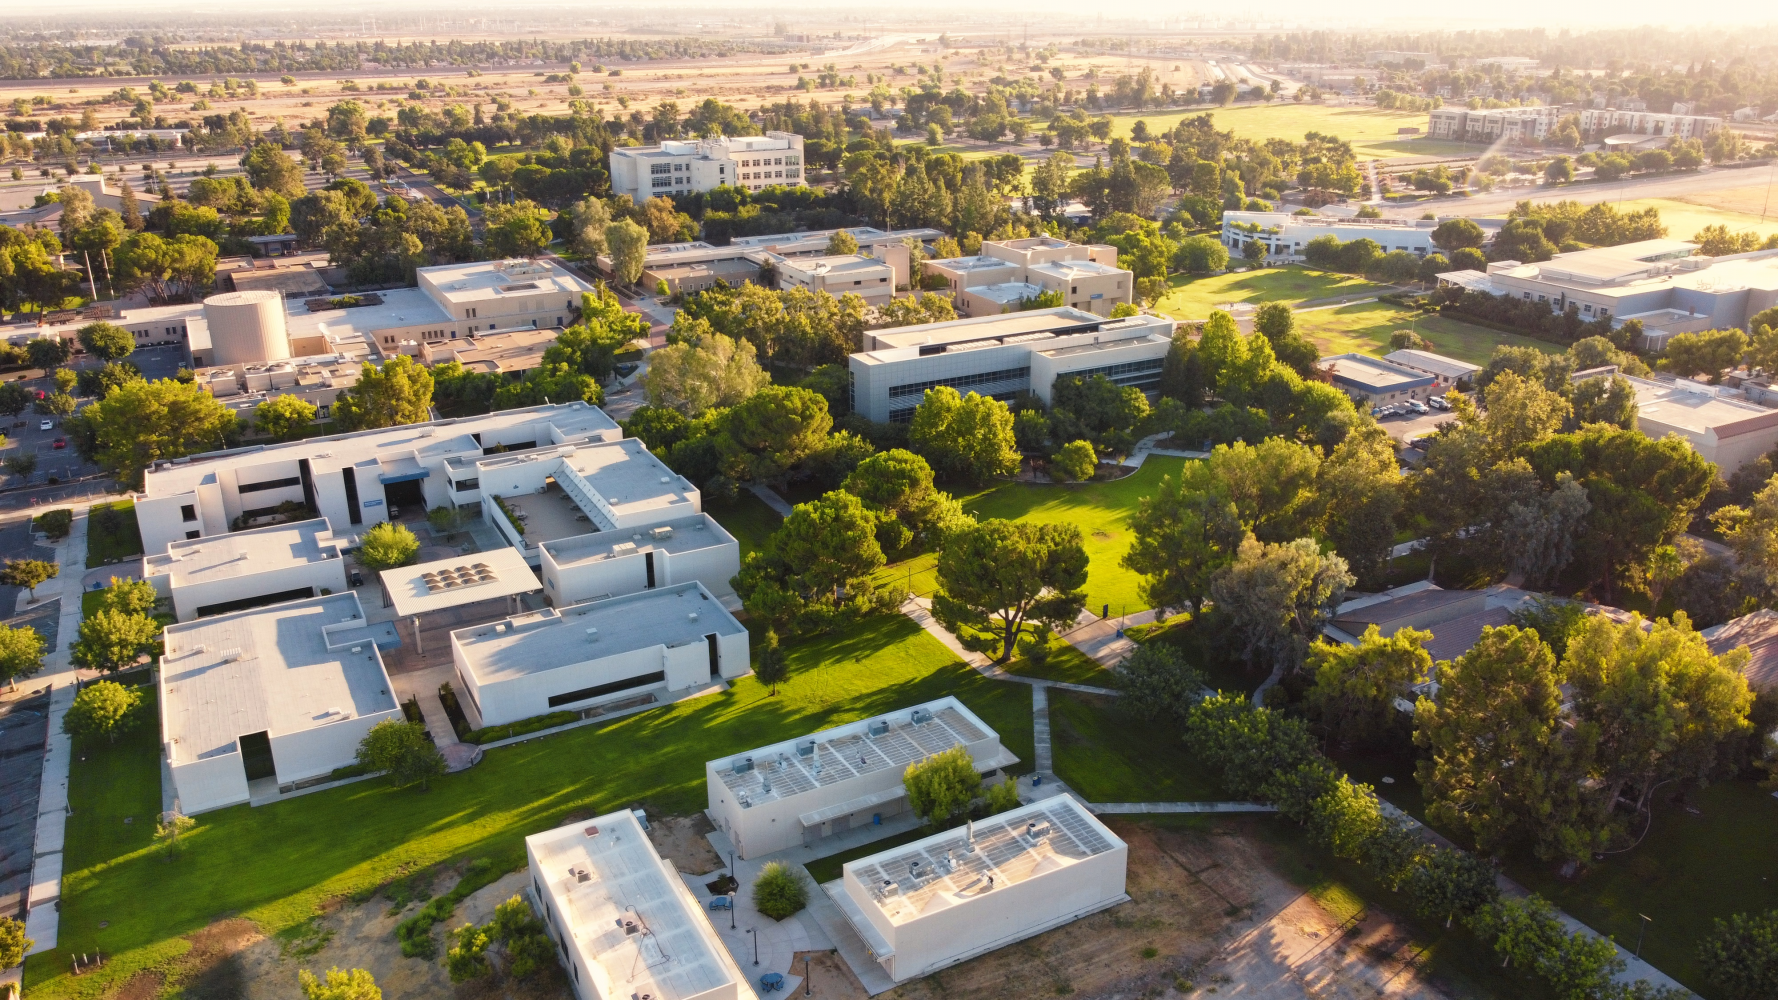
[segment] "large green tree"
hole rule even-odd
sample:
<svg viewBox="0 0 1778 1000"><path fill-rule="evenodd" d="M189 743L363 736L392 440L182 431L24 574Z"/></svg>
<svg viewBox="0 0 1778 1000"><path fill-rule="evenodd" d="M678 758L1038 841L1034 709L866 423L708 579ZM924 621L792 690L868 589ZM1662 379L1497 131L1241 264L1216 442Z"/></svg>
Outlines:
<svg viewBox="0 0 1778 1000"><path fill-rule="evenodd" d="M886 562L876 536L878 519L856 495L843 491L832 491L815 501L797 505L763 547L748 554L733 584L751 616L778 627L794 624L812 610L811 620L822 619L842 606L868 600L874 589L871 577Z"/></svg>
<svg viewBox="0 0 1778 1000"><path fill-rule="evenodd" d="M92 449L91 457L129 486L140 489L144 470L155 462L223 447L229 436L237 431L239 422L235 415L197 384L168 379L149 382L132 380L69 419L69 429L77 444Z"/></svg>
<svg viewBox="0 0 1778 1000"><path fill-rule="evenodd" d="M1309 645L1338 607L1353 580L1342 557L1323 553L1311 537L1284 543L1264 543L1249 535L1239 546L1235 559L1212 579L1211 595L1219 615L1225 615L1250 663L1273 663L1270 683L1301 665Z"/></svg>
<svg viewBox="0 0 1778 1000"><path fill-rule="evenodd" d="M935 488L933 473L925 459L905 449L892 449L865 457L845 478L842 488L858 497L880 517L877 536L885 551L897 551L918 538L930 536L941 539L944 533L962 524L965 518L958 503L948 494Z"/></svg>
<svg viewBox="0 0 1778 1000"><path fill-rule="evenodd" d="M1333 733L1343 740L1372 741L1383 735L1398 713L1396 700L1410 700L1411 687L1431 678L1433 660L1423 645L1433 634L1406 626L1384 637L1374 623L1361 635L1357 645L1321 642L1311 647L1308 664L1314 679L1305 699Z"/></svg>
<svg viewBox="0 0 1778 1000"><path fill-rule="evenodd" d="M1571 728L1563 709L1562 676L1551 648L1532 630L1507 626L1485 629L1475 646L1456 660L1437 665L1438 698L1420 697L1415 713L1415 742L1424 752L1415 774L1427 799L1430 820L1470 832L1479 850L1495 855L1520 844L1532 844L1539 857L1583 860L1606 843L1609 832L1597 793L1587 784L1596 756L1598 735L1589 724Z"/></svg>
<svg viewBox="0 0 1778 1000"><path fill-rule="evenodd" d="M107 680L102 680L82 687L63 718L63 731L69 735L82 736L105 736L113 743L121 733L127 731L140 721L139 708L143 699L141 689Z"/></svg>
<svg viewBox="0 0 1778 1000"><path fill-rule="evenodd" d="M78 340L88 353L106 362L122 359L132 353L134 348L134 337L129 331L108 322L99 321L82 326L77 333Z"/></svg>
<svg viewBox="0 0 1778 1000"><path fill-rule="evenodd" d="M348 431L371 429L429 421L434 380L430 372L407 355L396 355L387 359L380 368L366 361L362 366L360 380L337 399L332 408L333 418L340 429Z"/></svg>
<svg viewBox="0 0 1778 1000"><path fill-rule="evenodd" d="M744 476L760 482L779 480L822 446L832 426L826 400L819 394L804 388L768 385L747 398L727 412L725 423L728 438L733 447L738 469Z"/></svg>
<svg viewBox="0 0 1778 1000"><path fill-rule="evenodd" d="M712 331L693 342L682 342L668 345L653 352L643 382L650 406L673 408L689 417L696 417L713 408L733 407L753 395L771 381L758 363L754 346L745 340L738 341Z"/></svg>
<svg viewBox="0 0 1778 1000"><path fill-rule="evenodd" d="M1710 935L1699 943L1698 958L1706 976L1718 991L1715 995L1725 1000L1765 1000L1778 995L1778 908L1761 913L1737 913L1725 920L1718 918Z"/></svg>
<svg viewBox="0 0 1778 1000"><path fill-rule="evenodd" d="M28 678L41 669L44 650L44 639L34 628L27 626L11 627L0 624L0 683L7 683L16 692L19 678Z"/></svg>
<svg viewBox="0 0 1778 1000"><path fill-rule="evenodd" d="M936 566L939 591L933 598L933 615L967 645L986 651L997 650L997 663L1010 660L1027 621L1061 628L1072 624L1084 606L1087 560L1078 526L1070 524L1035 524L993 519L952 532L946 540Z"/></svg>
<svg viewBox="0 0 1778 1000"><path fill-rule="evenodd" d="M1018 469L1020 460L1013 428L1014 422L1010 409L1003 402L971 392L966 397L947 385L927 390L913 416L909 431L909 440L913 450L923 455L941 475L971 482L982 482L997 475L1008 475Z"/></svg>
<svg viewBox="0 0 1778 1000"><path fill-rule="evenodd" d="M317 408L297 395L279 394L263 401L254 408L253 424L261 432L269 435L276 441L287 441L300 438L317 416Z"/></svg>
<svg viewBox="0 0 1778 1000"><path fill-rule="evenodd" d="M362 739L357 751L357 762L369 769L385 773L398 788L420 783L423 791L428 788L430 780L445 773L447 762L426 735L426 728L421 723L401 722L386 719L371 728Z"/></svg>

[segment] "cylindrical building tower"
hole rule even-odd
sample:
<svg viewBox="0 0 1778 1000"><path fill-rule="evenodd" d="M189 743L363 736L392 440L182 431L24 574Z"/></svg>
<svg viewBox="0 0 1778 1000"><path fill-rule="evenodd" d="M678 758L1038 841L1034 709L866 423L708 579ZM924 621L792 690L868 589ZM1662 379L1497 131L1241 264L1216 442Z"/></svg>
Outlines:
<svg viewBox="0 0 1778 1000"><path fill-rule="evenodd" d="M204 300L204 312L212 341L213 366L266 362L289 358L291 354L282 295L274 290L252 290L222 293Z"/></svg>

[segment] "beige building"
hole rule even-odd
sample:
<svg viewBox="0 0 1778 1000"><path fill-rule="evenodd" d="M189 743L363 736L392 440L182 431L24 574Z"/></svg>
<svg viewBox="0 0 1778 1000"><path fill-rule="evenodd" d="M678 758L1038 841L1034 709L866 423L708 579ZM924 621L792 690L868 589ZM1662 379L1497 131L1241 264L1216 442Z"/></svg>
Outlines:
<svg viewBox="0 0 1778 1000"><path fill-rule="evenodd" d="M1580 110L1580 130L1584 136L1591 138L1630 133L1681 138L1702 138L1723 125L1721 118L1678 113L1668 114L1651 113L1646 111L1608 108L1589 108Z"/></svg>
<svg viewBox="0 0 1778 1000"><path fill-rule="evenodd" d="M760 251L736 245L718 247L702 241L653 245L647 247L640 283L644 289L655 290L662 281L666 282L670 294L682 294L708 290L720 282L733 286L758 280L764 258ZM610 257L600 257L600 269L610 274Z"/></svg>
<svg viewBox="0 0 1778 1000"><path fill-rule="evenodd" d="M469 370L487 374L498 374L517 379L540 365L544 354L557 340L561 332L559 328L520 328L506 331L478 334L464 339L421 345L420 356L428 366L456 360Z"/></svg>
<svg viewBox="0 0 1778 1000"><path fill-rule="evenodd" d="M769 186L804 186L802 135L772 131L762 136L722 137L694 140L669 140L657 145L612 148L609 159L613 194L627 194L638 204L653 196L680 196L726 185L757 191Z"/></svg>
<svg viewBox="0 0 1778 1000"><path fill-rule="evenodd" d="M1637 426L1647 436L1658 439L1672 433L1686 439L1700 456L1716 464L1725 478L1744 465L1778 446L1778 411L1734 398L1730 390L1681 379L1669 384L1627 376L1637 395Z"/></svg>
<svg viewBox="0 0 1778 1000"><path fill-rule="evenodd" d="M1429 138L1472 143L1488 143L1503 142L1515 145L1525 145L1543 141L1559 125L1563 112L1559 107L1530 107L1477 110L1449 106L1431 110L1427 132Z"/></svg>
<svg viewBox="0 0 1778 1000"><path fill-rule="evenodd" d="M896 286L894 269L888 262L860 254L799 258L781 258L775 261L778 287L782 289L805 288L815 291L824 291L836 297L849 293L860 295L868 306L886 304L894 298ZM901 249L905 259L906 247Z"/></svg>
<svg viewBox="0 0 1778 1000"><path fill-rule="evenodd" d="M1118 303L1133 302L1133 274L1116 266L1118 253L1113 246L1075 244L1048 236L1016 240L983 243L981 255L925 262L926 273L944 278L958 307L959 315L972 317L1016 310L1018 301L1046 291L1061 291L1064 305L1107 317ZM1018 285L1036 288L1032 294Z"/></svg>

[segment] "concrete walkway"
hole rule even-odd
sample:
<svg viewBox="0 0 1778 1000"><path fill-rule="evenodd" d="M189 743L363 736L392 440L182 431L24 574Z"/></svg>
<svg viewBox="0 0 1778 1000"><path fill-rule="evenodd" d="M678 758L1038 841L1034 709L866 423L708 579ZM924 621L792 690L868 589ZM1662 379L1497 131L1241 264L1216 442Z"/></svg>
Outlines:
<svg viewBox="0 0 1778 1000"><path fill-rule="evenodd" d="M748 488L753 494L767 504L771 509L782 517L789 517L793 510L792 505L770 487L762 484L752 484Z"/></svg>
<svg viewBox="0 0 1778 1000"><path fill-rule="evenodd" d="M1140 440L1132 450L1131 454L1122 461L1123 467L1140 468L1147 457L1151 455L1192 459L1205 459L1210 453L1202 451L1166 449L1158 448L1156 443L1170 435L1163 433L1148 436Z"/></svg>
<svg viewBox="0 0 1778 1000"><path fill-rule="evenodd" d="M910 597L900 608L901 612L940 642L962 661L987 676L1010 680L1023 680L1015 675L1011 675L993 665L986 655L966 649L960 642L933 617L930 610L931 602L929 598Z"/></svg>
<svg viewBox="0 0 1778 1000"><path fill-rule="evenodd" d="M1127 627L1151 624L1157 619L1157 612L1151 609L1116 618L1100 619L1071 631L1063 636L1069 644L1101 665L1108 668L1117 666L1135 650L1137 644L1122 634Z"/></svg>

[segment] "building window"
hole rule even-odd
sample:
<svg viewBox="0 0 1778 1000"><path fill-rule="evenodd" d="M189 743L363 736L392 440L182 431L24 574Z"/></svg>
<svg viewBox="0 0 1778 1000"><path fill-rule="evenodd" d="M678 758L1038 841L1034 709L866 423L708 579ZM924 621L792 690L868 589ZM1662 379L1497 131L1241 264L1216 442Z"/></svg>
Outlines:
<svg viewBox="0 0 1778 1000"><path fill-rule="evenodd" d="M184 536L185 540L194 540L201 537L201 531L193 529L186 532Z"/></svg>
<svg viewBox="0 0 1778 1000"><path fill-rule="evenodd" d="M892 386L888 389L890 398L913 396L922 396L927 389L943 386L949 386L962 390L968 387L1029 379L1031 369L1027 366L1018 368L984 372Z"/></svg>
<svg viewBox="0 0 1778 1000"><path fill-rule="evenodd" d="M193 522L198 519L196 514L195 505L182 505L181 510L182 520L186 522Z"/></svg>
<svg viewBox="0 0 1778 1000"><path fill-rule="evenodd" d="M237 490L240 494L297 486L301 485L301 477L290 477L290 478L239 485Z"/></svg>
<svg viewBox="0 0 1778 1000"><path fill-rule="evenodd" d="M651 175L668 174L672 172L672 166L668 164L652 164L650 168Z"/></svg>

